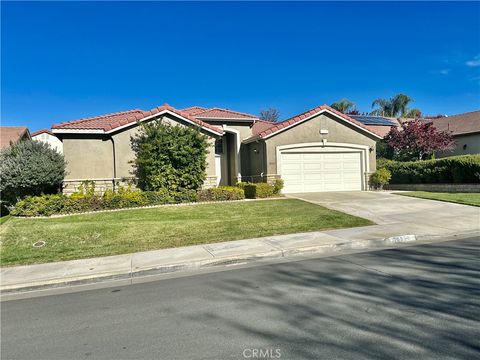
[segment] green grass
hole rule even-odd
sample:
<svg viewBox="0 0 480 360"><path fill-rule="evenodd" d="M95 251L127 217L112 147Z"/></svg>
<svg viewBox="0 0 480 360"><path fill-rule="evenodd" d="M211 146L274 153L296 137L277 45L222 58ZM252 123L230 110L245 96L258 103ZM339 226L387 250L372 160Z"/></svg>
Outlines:
<svg viewBox="0 0 480 360"><path fill-rule="evenodd" d="M372 225L371 221L328 209L301 200L285 199L281 200L258 201L234 203L209 204L124 211L70 216L59 218L40 219L12 218L1 228L2 243L1 250L1 266L40 263L119 254L166 248L284 234L350 227ZM34 248L31 244L42 239L47 244L40 248Z"/></svg>
<svg viewBox="0 0 480 360"><path fill-rule="evenodd" d="M3 225L7 220L11 218L11 216L10 215L7 215L0 217L0 225Z"/></svg>
<svg viewBox="0 0 480 360"><path fill-rule="evenodd" d="M405 196L435 200L462 204L474 206L480 206L480 193L447 193L431 192L418 191L414 192L408 192L396 193L394 194Z"/></svg>

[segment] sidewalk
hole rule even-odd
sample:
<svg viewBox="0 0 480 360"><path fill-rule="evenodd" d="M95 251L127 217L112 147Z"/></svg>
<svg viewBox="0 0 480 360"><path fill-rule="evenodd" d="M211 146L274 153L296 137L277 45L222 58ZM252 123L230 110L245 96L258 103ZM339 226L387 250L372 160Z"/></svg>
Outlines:
<svg viewBox="0 0 480 360"><path fill-rule="evenodd" d="M418 242L432 242L463 236L480 236L480 232L470 229L462 232L454 229L448 233L442 228L411 224L386 224L318 232L292 234L177 248L71 261L4 268L0 269L1 283L0 290L4 293L28 291L92 283L115 279L132 279L147 275L171 273L181 271L189 271L230 264L243 264L264 259L287 258L306 256L325 256L337 254L346 251L374 248L391 248L403 243Z"/></svg>

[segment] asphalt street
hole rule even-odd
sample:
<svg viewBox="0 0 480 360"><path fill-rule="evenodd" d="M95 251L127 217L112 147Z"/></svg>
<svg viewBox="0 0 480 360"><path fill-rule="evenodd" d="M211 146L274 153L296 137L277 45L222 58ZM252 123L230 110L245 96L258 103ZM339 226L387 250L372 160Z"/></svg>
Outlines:
<svg viewBox="0 0 480 360"><path fill-rule="evenodd" d="M480 357L480 239L466 239L447 242L261 266L210 273L133 285L1 302L1 359L308 359L472 359Z"/></svg>

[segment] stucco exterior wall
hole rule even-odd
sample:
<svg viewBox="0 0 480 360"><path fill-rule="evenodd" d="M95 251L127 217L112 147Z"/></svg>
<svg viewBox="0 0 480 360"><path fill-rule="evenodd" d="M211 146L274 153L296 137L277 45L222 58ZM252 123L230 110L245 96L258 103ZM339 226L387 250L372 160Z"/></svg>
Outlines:
<svg viewBox="0 0 480 360"><path fill-rule="evenodd" d="M67 160L67 171L66 182L72 183L71 180L105 180L113 184L113 179L130 178L134 177L133 170L133 162L135 158L135 154L131 146L131 137L136 135L140 130L138 124L133 126L123 129L110 135L95 135L91 134L79 135L63 135L63 147L65 159ZM209 146L208 149L206 174L207 178L205 184L209 186L216 181L215 162L215 148L214 150L215 138L211 134L207 133ZM182 126L187 126L171 118L164 116L163 121ZM115 171L114 168L114 158L115 160Z"/></svg>
<svg viewBox="0 0 480 360"><path fill-rule="evenodd" d="M135 159L135 154L132 149L131 144L131 137L135 136L139 131L139 126L135 126L114 134L113 133L112 138L114 142L115 152L116 177L134 177L133 170L133 162Z"/></svg>
<svg viewBox="0 0 480 360"><path fill-rule="evenodd" d="M235 122L226 120L222 121L215 121L203 120L206 122L213 125L218 127L221 128L225 125L227 128L235 130L239 133L240 137L240 141L247 138L251 136L252 134L251 128L252 124L251 122Z"/></svg>
<svg viewBox="0 0 480 360"><path fill-rule="evenodd" d="M67 174L65 180L80 179L96 179L113 178L113 153L111 140L106 136L98 136L90 135L84 136L78 135L72 136L68 135L64 135L63 140L63 146L64 156L67 163L66 168Z"/></svg>
<svg viewBox="0 0 480 360"><path fill-rule="evenodd" d="M456 136L455 135L454 139L456 143L456 147L452 152L448 152L440 153L436 154L437 157L444 157L461 155L474 154L480 154L480 133L476 134ZM466 145L465 149L462 148Z"/></svg>
<svg viewBox="0 0 480 360"><path fill-rule="evenodd" d="M312 143L321 142L323 138L332 143L347 143L367 146L373 149L369 154L369 163L370 173L376 170L376 142L378 139L346 122L329 115L322 114L313 118L269 138L265 140L266 148L266 171L268 175L274 175L277 171L277 165L276 152L277 146L301 143ZM320 134L320 130L328 130L328 134Z"/></svg>

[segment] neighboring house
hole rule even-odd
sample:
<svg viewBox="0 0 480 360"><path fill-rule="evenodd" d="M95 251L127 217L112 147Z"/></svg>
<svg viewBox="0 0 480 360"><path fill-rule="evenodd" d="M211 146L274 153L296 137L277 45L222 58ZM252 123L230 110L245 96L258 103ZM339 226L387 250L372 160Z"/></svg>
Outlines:
<svg viewBox="0 0 480 360"><path fill-rule="evenodd" d="M368 129L376 133L384 138L390 131L391 127L399 127L400 123L399 119L380 116L364 115L349 115L349 116L365 125Z"/></svg>
<svg viewBox="0 0 480 360"><path fill-rule="evenodd" d="M470 112L456 115L430 119L438 130L450 132L454 138L456 146L453 151L446 152L435 154L440 157L470 154L480 154L480 111Z"/></svg>
<svg viewBox="0 0 480 360"><path fill-rule="evenodd" d="M67 177L64 184L64 191L71 194L83 180L94 180L102 189L114 187L116 182L121 182L132 177L134 155L130 142L131 136L139 132L138 123L159 119L175 124L198 127L209 139L205 186L234 184L238 181L272 181L280 176L285 182L284 193L296 192L368 190L368 175L376 169L376 142L383 137L359 121L324 105L315 108L282 122L272 123L259 120L257 116L220 108L207 108L195 106L181 110L166 105L147 111L137 109L57 124L52 126L52 132L62 140L64 153L67 163Z"/></svg>
<svg viewBox="0 0 480 360"><path fill-rule="evenodd" d="M6 126L0 126L0 149L8 147L12 144L18 141L31 139L30 133L27 127L20 126L16 127Z"/></svg>
<svg viewBox="0 0 480 360"><path fill-rule="evenodd" d="M44 142L48 144L54 149L61 154L63 153L63 145L62 141L49 130L47 129L43 129L32 133L31 136L33 140L40 141Z"/></svg>

